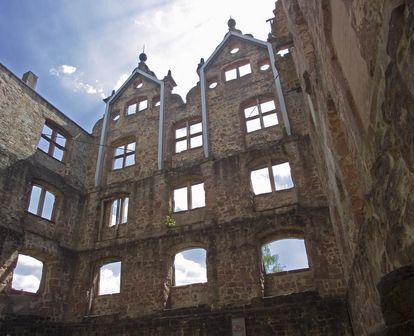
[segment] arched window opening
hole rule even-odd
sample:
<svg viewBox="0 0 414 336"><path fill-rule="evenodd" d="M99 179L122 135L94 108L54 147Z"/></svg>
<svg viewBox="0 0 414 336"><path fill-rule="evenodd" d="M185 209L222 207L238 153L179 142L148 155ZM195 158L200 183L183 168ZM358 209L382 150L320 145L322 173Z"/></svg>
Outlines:
<svg viewBox="0 0 414 336"><path fill-rule="evenodd" d="M264 244L261 251L265 273L268 274L301 269L305 269L309 268L308 258L306 251L305 243L303 239L290 238L288 239L283 239Z"/></svg>
<svg viewBox="0 0 414 336"><path fill-rule="evenodd" d="M113 262L105 264L100 267L99 276L99 282L98 295L102 295L115 294L120 293L121 273L121 261L116 261L118 262Z"/></svg>
<svg viewBox="0 0 414 336"><path fill-rule="evenodd" d="M43 262L33 257L22 254L18 254L17 264L13 272L12 289L32 293L37 293L40 287L42 277L43 269Z"/></svg>
<svg viewBox="0 0 414 336"><path fill-rule="evenodd" d="M207 251L202 248L194 248L180 252L175 255L174 264L174 286L180 286L198 283L203 283L207 282L207 274L206 257Z"/></svg>
<svg viewBox="0 0 414 336"><path fill-rule="evenodd" d="M32 187L29 204L28 211L29 212L36 215L48 220L52 220L54 216L54 212L56 197L54 193L46 189L46 187L39 185L33 185Z"/></svg>

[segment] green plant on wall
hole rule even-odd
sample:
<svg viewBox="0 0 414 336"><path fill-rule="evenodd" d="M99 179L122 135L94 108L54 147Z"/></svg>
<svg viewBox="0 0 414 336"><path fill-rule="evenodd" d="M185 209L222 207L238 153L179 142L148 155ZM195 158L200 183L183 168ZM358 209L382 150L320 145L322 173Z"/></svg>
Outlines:
<svg viewBox="0 0 414 336"><path fill-rule="evenodd" d="M165 218L164 223L165 224L167 228L174 228L176 226L176 222L175 217L174 219L171 215L167 215Z"/></svg>

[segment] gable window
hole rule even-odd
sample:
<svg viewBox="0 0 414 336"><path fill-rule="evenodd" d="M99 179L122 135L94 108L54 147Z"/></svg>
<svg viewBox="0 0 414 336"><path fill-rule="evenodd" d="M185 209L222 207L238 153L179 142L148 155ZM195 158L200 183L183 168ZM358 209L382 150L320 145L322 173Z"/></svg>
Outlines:
<svg viewBox="0 0 414 336"><path fill-rule="evenodd" d="M66 148L67 138L60 133L55 129L45 124L43 128L41 136L38 144L38 148L49 155L58 160L63 161L65 154Z"/></svg>
<svg viewBox="0 0 414 336"><path fill-rule="evenodd" d="M32 187L29 204L28 211L29 212L36 215L48 220L52 220L54 216L54 210L56 198L55 194L48 190L43 186L37 185L33 185Z"/></svg>
<svg viewBox="0 0 414 336"><path fill-rule="evenodd" d="M37 293L40 287L42 277L43 269L43 265L42 261L30 256L19 253L16 266L13 272L12 289L32 293Z"/></svg>
<svg viewBox="0 0 414 336"><path fill-rule="evenodd" d="M131 115L136 113L137 108L137 104L135 103L136 104L132 104L128 106L127 111L127 115Z"/></svg>
<svg viewBox="0 0 414 336"><path fill-rule="evenodd" d="M121 273L121 261L116 261L118 262L113 262L105 264L100 267L99 274L99 282L98 295L116 294L120 293Z"/></svg>
<svg viewBox="0 0 414 336"><path fill-rule="evenodd" d="M114 152L113 167L114 170L119 169L130 166L135 164L135 149L136 145L135 141L130 143L126 144L116 147Z"/></svg>
<svg viewBox="0 0 414 336"><path fill-rule="evenodd" d="M269 69L270 69L270 61L267 59L259 63L259 68L261 71L265 71Z"/></svg>
<svg viewBox="0 0 414 336"><path fill-rule="evenodd" d="M278 119L274 100L263 100L257 99L255 104L249 106L244 109L244 115L246 123L246 128L248 133L268 127L273 126L278 124Z"/></svg>
<svg viewBox="0 0 414 336"><path fill-rule="evenodd" d="M278 191L293 188L294 184L291 175L291 171L289 162L283 163L271 166L272 165L259 169L251 171L251 181L253 189L254 194L256 195Z"/></svg>
<svg viewBox="0 0 414 336"><path fill-rule="evenodd" d="M228 81L236 79L244 76L251 73L251 67L250 63L246 62L248 63L242 63L232 67L225 70L225 81Z"/></svg>
<svg viewBox="0 0 414 336"><path fill-rule="evenodd" d="M141 111L148 108L148 100L146 99L144 100L140 100L142 101L138 102L138 111Z"/></svg>
<svg viewBox="0 0 414 336"><path fill-rule="evenodd" d="M279 272L310 268L309 267L308 259L306 251L305 243L303 239L294 239L290 238L288 239L284 239L273 241L267 244L264 244L261 249L264 268L266 274L278 273Z"/></svg>
<svg viewBox="0 0 414 336"><path fill-rule="evenodd" d="M193 148L200 147L203 145L202 138L202 122L191 123L187 121L184 127L177 128L175 131L175 152L178 153Z"/></svg>
<svg viewBox="0 0 414 336"><path fill-rule="evenodd" d="M207 282L206 250L202 248L196 248L192 249L186 250L176 254L174 260L174 286L180 286L187 285L197 283L203 283Z"/></svg>
<svg viewBox="0 0 414 336"><path fill-rule="evenodd" d="M174 212L187 211L193 209L199 208L205 206L205 196L204 183L200 183L198 184L188 185L184 187L180 188L174 190L173 194L174 208Z"/></svg>
<svg viewBox="0 0 414 336"><path fill-rule="evenodd" d="M120 198L112 200L111 203L110 217L109 224L110 227L120 224L125 224L127 223L128 215L128 211L129 199L130 198L126 197L124 198Z"/></svg>

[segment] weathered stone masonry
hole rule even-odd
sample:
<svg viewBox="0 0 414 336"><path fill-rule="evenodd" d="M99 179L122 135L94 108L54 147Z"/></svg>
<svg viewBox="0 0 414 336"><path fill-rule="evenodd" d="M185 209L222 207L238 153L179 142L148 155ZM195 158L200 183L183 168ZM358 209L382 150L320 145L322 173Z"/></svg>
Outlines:
<svg viewBox="0 0 414 336"><path fill-rule="evenodd" d="M360 16L358 10L340 0L311 3L300 1L278 1L268 43L242 34L230 19L228 33L210 58L199 63L200 82L188 92L185 102L171 90L176 85L170 72L160 81L148 67L145 54L126 83L106 100L106 117L98 121L90 135L35 92L36 77L29 72L21 81L4 66L0 66L0 216L0 334L19 335L361 335L377 333L408 332L412 317L408 292L413 281L410 209L410 132L390 114L392 110L409 124L413 90L409 71L400 71L412 64L412 5L371 7ZM304 238L309 264L308 269L266 274L262 265L261 245L282 238ZM207 282L174 287L174 257L178 252L194 247L206 249ZM294 188L258 195L253 194L250 176L252 170L289 161ZM28 254L44 262L40 289L35 294L17 291L10 287L18 253ZM274 99L279 123L250 133L246 129L244 108L267 99ZM206 206L174 213L173 190L203 182ZM27 211L33 184L43 186L57 195L51 221ZM67 138L64 158L60 162L37 147L44 123L62 133ZM122 261L120 294L98 295L99 268L112 261ZM202 121L203 145L176 153L175 130ZM365 14L390 23L393 41L375 43L358 35L363 31L374 35L381 29ZM108 225L113 199L129 199L127 224ZM245 322L244 334L231 326L240 317ZM173 215L177 225L169 229L165 224L166 215ZM226 81L226 71L237 68L237 79ZM241 77L239 68L249 62L252 72ZM288 47L291 52L282 57L277 52ZM116 159L123 168L113 170ZM370 59L368 71L363 60ZM401 142L396 135L409 137ZM136 110L127 112L134 103ZM360 23L365 29L355 30Z"/></svg>

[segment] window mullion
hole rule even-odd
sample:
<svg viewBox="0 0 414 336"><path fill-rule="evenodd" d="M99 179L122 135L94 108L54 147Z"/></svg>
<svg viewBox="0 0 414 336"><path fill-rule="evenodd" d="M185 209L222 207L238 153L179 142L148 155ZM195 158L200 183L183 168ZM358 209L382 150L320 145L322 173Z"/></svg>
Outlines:
<svg viewBox="0 0 414 336"><path fill-rule="evenodd" d="M117 207L116 220L116 224L120 224L121 218L121 199L117 199L116 201Z"/></svg>
<svg viewBox="0 0 414 336"><path fill-rule="evenodd" d="M270 177L272 192L275 192L276 190L275 180L274 179L272 167L271 165L268 165L269 179Z"/></svg>
<svg viewBox="0 0 414 336"><path fill-rule="evenodd" d="M42 216L43 209L44 205L46 190L45 188L41 187L41 192L39 198L38 206L37 210L37 214L38 216Z"/></svg>
<svg viewBox="0 0 414 336"><path fill-rule="evenodd" d="M264 124L263 117L260 104L259 101L257 107L258 107L258 111L259 115L260 123L262 129L265 128Z"/></svg>
<svg viewBox="0 0 414 336"><path fill-rule="evenodd" d="M190 145L191 144L190 139L190 125L188 121L186 121L186 134L187 150L191 148Z"/></svg>
<svg viewBox="0 0 414 336"><path fill-rule="evenodd" d="M56 140L57 132L54 130L52 130L52 133L50 137L49 144L48 155L52 156L53 158L54 151Z"/></svg>
<svg viewBox="0 0 414 336"><path fill-rule="evenodd" d="M191 190L191 186L189 183L187 186L187 202L188 210L191 210L192 208L192 199Z"/></svg>

